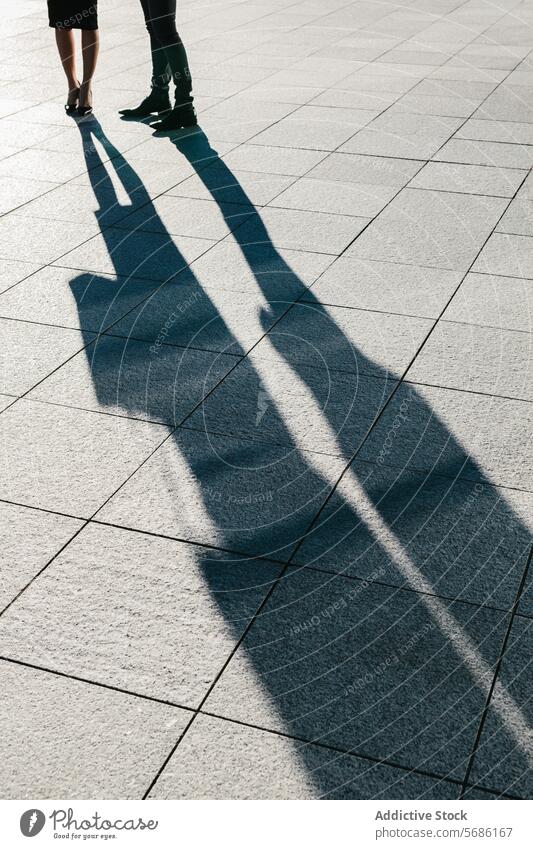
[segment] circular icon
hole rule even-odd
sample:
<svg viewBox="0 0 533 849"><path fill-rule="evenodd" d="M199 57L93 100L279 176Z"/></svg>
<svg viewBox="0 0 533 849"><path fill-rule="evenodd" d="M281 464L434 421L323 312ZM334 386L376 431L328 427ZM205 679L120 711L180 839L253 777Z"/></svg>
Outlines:
<svg viewBox="0 0 533 849"><path fill-rule="evenodd" d="M45 824L46 818L44 813L38 809L29 809L23 813L20 819L20 829L23 835L27 837L33 837L40 833Z"/></svg>

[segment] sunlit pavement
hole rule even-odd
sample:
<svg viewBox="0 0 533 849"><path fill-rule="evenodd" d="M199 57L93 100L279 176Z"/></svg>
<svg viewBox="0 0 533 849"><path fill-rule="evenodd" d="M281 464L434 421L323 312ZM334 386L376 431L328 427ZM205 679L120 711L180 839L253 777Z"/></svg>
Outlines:
<svg viewBox="0 0 533 849"><path fill-rule="evenodd" d="M64 115L65 87L43 0L2 1L0 120L1 521L3 542L0 636L2 711L0 773L3 798L499 798L531 795L530 664L533 595L527 569L532 510L530 341L533 264L533 11L530 3L447 0L300 0L179 2L179 29L188 47L200 127L157 139L148 123L121 121L117 111L146 95L150 74L148 46L139 3L100 2L102 50L94 89L95 117L79 121Z"/></svg>

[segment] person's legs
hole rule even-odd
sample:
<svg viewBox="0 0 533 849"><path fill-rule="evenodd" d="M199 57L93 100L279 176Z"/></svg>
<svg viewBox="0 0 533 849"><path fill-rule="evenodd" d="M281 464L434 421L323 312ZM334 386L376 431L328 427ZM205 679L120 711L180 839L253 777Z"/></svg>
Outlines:
<svg viewBox="0 0 533 849"><path fill-rule="evenodd" d="M192 104L192 82L186 50L176 28L176 0L146 0L151 31L155 40L162 48L166 57L167 61L175 87L175 109Z"/></svg>
<svg viewBox="0 0 533 849"><path fill-rule="evenodd" d="M99 33L97 29L83 29L81 33L83 64L83 79L80 88L80 109L90 109L92 97L91 85L95 70L99 51Z"/></svg>
<svg viewBox="0 0 533 849"><path fill-rule="evenodd" d="M70 29L56 28L55 33L56 41L59 54L64 71L68 81L69 92L67 102L67 106L71 106L76 103L79 95L79 89L80 85L76 70L75 45L73 31Z"/></svg>
<svg viewBox="0 0 533 849"><path fill-rule="evenodd" d="M164 49L155 37L152 25L148 0L140 0L150 40L152 66L151 91L136 108L118 110L126 118L143 118L155 113L161 113L169 111L171 107L169 96L169 86L171 78L171 72Z"/></svg>
<svg viewBox="0 0 533 849"><path fill-rule="evenodd" d="M197 125L196 113L193 106L192 81L186 51L176 28L176 0L147 0L151 22L155 38L162 46L165 52L175 86L175 105L173 110L159 122L153 125L156 132L166 132Z"/></svg>
<svg viewBox="0 0 533 849"><path fill-rule="evenodd" d="M152 62L152 73L151 88L164 89L168 91L171 77L170 69L168 63L164 50L157 41L153 33L150 21L150 16L148 0L140 0L150 41L150 45Z"/></svg>

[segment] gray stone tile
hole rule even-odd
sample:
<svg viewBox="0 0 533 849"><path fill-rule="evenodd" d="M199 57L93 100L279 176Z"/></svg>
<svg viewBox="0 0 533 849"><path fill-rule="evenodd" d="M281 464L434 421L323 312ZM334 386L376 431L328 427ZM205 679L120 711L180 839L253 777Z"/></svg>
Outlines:
<svg viewBox="0 0 533 849"><path fill-rule="evenodd" d="M491 69L505 69L510 70L516 65L517 59L516 44L511 51L507 46L482 43L475 43L468 46L459 53L450 59L450 64L462 67L477 67Z"/></svg>
<svg viewBox="0 0 533 849"><path fill-rule="evenodd" d="M513 200L496 228L496 232L503 232L515 235L533 236L533 202L519 198Z"/></svg>
<svg viewBox="0 0 533 849"><path fill-rule="evenodd" d="M286 731L313 742L330 743L359 755L367 753L408 767L435 771L458 779L463 776L503 637L508 615L466 604L446 602L390 588L303 570L281 581L207 700L206 710L268 729ZM467 660L461 646L467 643L477 661ZM479 663L476 671L468 664Z"/></svg>
<svg viewBox="0 0 533 849"><path fill-rule="evenodd" d="M214 242L210 240L184 237L173 237L165 233L131 232L110 228L61 257L59 264L65 267L107 274L117 274L127 277L131 276L158 281L163 281L173 276L212 246Z"/></svg>
<svg viewBox="0 0 533 849"><path fill-rule="evenodd" d="M340 473L343 463L327 455L297 453L293 446L271 446L242 439L215 436L179 429L173 437L146 463L98 514L98 519L128 527L247 553L284 560L302 535Z"/></svg>
<svg viewBox="0 0 533 849"><path fill-rule="evenodd" d="M531 710L529 665L531 661L533 624L530 620L516 617L511 632L477 751L470 780L524 798L530 798L532 787L531 754Z"/></svg>
<svg viewBox="0 0 533 849"><path fill-rule="evenodd" d="M343 82L340 87L331 88L323 91L311 100L310 105L335 107L368 110L380 112L393 104L400 96L400 92L378 91L362 91L342 88Z"/></svg>
<svg viewBox="0 0 533 849"><path fill-rule="evenodd" d="M533 386L531 371L531 356L532 338L529 333L501 329L497 331L491 327L441 321L437 325L407 373L406 380L415 382L533 401Z"/></svg>
<svg viewBox="0 0 533 849"><path fill-rule="evenodd" d="M412 78L401 76L398 72L395 75L387 74L386 70L380 66L380 74L375 74L357 72L342 81L342 90L361 92L390 94L394 93L399 96L413 86L416 82Z"/></svg>
<svg viewBox="0 0 533 849"><path fill-rule="evenodd" d="M456 138L460 138L492 142L502 142L513 143L517 145L533 145L533 125L527 123L500 121L480 120L475 118L471 118L457 131ZM517 151L511 151L511 156Z"/></svg>
<svg viewBox="0 0 533 849"><path fill-rule="evenodd" d="M186 426L202 431L247 437L277 444L297 444L304 449L348 457L356 450L394 387L394 382L301 365L296 368L281 355L272 355L264 360L252 354L228 376L186 422Z"/></svg>
<svg viewBox="0 0 533 849"><path fill-rule="evenodd" d="M494 233L483 248L473 267L473 271L492 274L524 278L533 278L533 241L532 237Z"/></svg>
<svg viewBox="0 0 533 849"><path fill-rule="evenodd" d="M298 251L275 247L268 241L264 244L247 244L239 229L235 235L235 239L221 241L192 264L192 272L206 289L216 289L253 294L262 293L266 299L291 300L301 295L332 262L331 256L312 252Z"/></svg>
<svg viewBox="0 0 533 849"><path fill-rule="evenodd" d="M529 445L531 405L523 401L509 400L446 389L404 384L394 396L362 450L361 458L375 461L386 452L387 462L395 466L404 466L482 482L487 478L496 485L532 489L531 463ZM393 427L397 421L403 422L407 405L408 427ZM386 440L392 439L392 447Z"/></svg>
<svg viewBox="0 0 533 849"><path fill-rule="evenodd" d="M441 50L425 49L411 49L408 44L394 49L385 54L382 58L383 62L428 66L432 66L431 69L437 65L445 63L449 57L448 53Z"/></svg>
<svg viewBox="0 0 533 849"><path fill-rule="evenodd" d="M472 196L458 193L404 189L366 230L347 252L351 255L361 258L410 263L466 271L494 227L505 207L505 199Z"/></svg>
<svg viewBox="0 0 533 849"><path fill-rule="evenodd" d="M389 464L392 438L384 445L377 464L355 461L345 475L294 558L298 563L345 575L411 589L427 593L511 609L527 560L532 527L531 514L533 496L529 493L501 489L490 485L446 478L430 472L423 474L406 467L393 468ZM401 425L409 428L408 418Z"/></svg>
<svg viewBox="0 0 533 849"><path fill-rule="evenodd" d="M469 117L475 111L480 99L471 99L467 96L448 95L444 92L439 95L435 94L422 94L418 86L395 103L395 108L399 111L403 111L414 114L430 115L454 117Z"/></svg>
<svg viewBox="0 0 533 849"><path fill-rule="evenodd" d="M498 81L453 79L438 78L436 73L431 78L422 80L405 98L421 95L439 97L454 97L466 99L473 103L480 102L494 90Z"/></svg>
<svg viewBox="0 0 533 849"><path fill-rule="evenodd" d="M19 116L16 118L3 119L0 124L0 139L1 143L16 148L20 150L43 142L47 139L61 132L60 128L53 126L49 126L28 122L25 117Z"/></svg>
<svg viewBox="0 0 533 849"><path fill-rule="evenodd" d="M480 195L488 195L504 197L513 197L527 172L516 169L508 169L462 164L454 164L443 162L428 162L410 183L410 187L416 188L458 192Z"/></svg>
<svg viewBox="0 0 533 849"><path fill-rule="evenodd" d="M524 182L518 193L518 197L521 199L533 200L533 180L530 173Z"/></svg>
<svg viewBox="0 0 533 849"><path fill-rule="evenodd" d="M372 186L402 188L416 173L423 165L423 161L371 156L343 153L331 153L316 166L305 176L321 180L336 181L340 183L352 183Z"/></svg>
<svg viewBox="0 0 533 849"><path fill-rule="evenodd" d="M307 103L320 93L322 87L313 87L306 85L273 85L269 79L265 79L251 86L246 89L246 95L262 102L282 101L286 103L301 105ZM334 105L332 104L323 104L326 105Z"/></svg>
<svg viewBox="0 0 533 849"><path fill-rule="evenodd" d="M240 170L233 172L229 171L223 159L203 170L201 176L197 175L190 177L168 192L169 195L207 200L215 200L221 204L238 204L249 203L255 205L264 205L280 194L294 181L294 177L290 176Z"/></svg>
<svg viewBox="0 0 533 849"><path fill-rule="evenodd" d="M521 86L513 86L502 84L482 105L476 113L476 118L485 119L511 121L533 123L533 108L531 104L531 96L533 92L533 87Z"/></svg>
<svg viewBox="0 0 533 849"><path fill-rule="evenodd" d="M3 342L0 354L0 391L14 395L22 395L77 352L81 350L88 341L78 331L55 327L51 327L6 319L0 319L0 326Z"/></svg>
<svg viewBox="0 0 533 849"><path fill-rule="evenodd" d="M529 281L510 277L501 277L484 274L469 273L443 315L444 320L461 322L511 330L532 331L531 313L533 305L533 291Z"/></svg>
<svg viewBox="0 0 533 849"><path fill-rule="evenodd" d="M238 204L218 204L212 200L203 200L167 195L163 195L144 207L115 223L116 227L131 232L136 230L189 237L197 239L208 239L216 241L223 238L243 223L249 216L254 214L254 207ZM144 238L137 232L137 238Z"/></svg>
<svg viewBox="0 0 533 849"><path fill-rule="evenodd" d="M131 337L153 343L157 350L164 343L241 356L251 348L291 305L292 299L267 302L257 290L250 294L201 287L194 279L187 276L182 280L179 275L175 281L171 281L158 289L146 300L111 327L108 332L114 335Z"/></svg>
<svg viewBox="0 0 533 849"><path fill-rule="evenodd" d="M326 153L322 151L305 150L294 148L282 148L256 144L254 139L254 144L244 144L223 156L223 160L231 169L281 175L300 176L310 169L325 157Z"/></svg>
<svg viewBox="0 0 533 849"><path fill-rule="evenodd" d="M143 197L154 197L167 191L194 173L194 168L189 161L179 155L174 146L170 151L173 157L172 168L170 162L166 167L162 168L162 162L167 162L166 158L153 157L147 158L149 154L140 144L137 154L134 150L128 152L127 158L116 159L112 162L94 168L88 173L84 173L72 180L72 186L79 186L89 189L97 186L100 194L104 187L118 183L117 188L122 184L122 190L118 189L125 203L130 203L137 193ZM126 184L128 198L124 194L124 184ZM136 126L140 125L135 121Z"/></svg>
<svg viewBox="0 0 533 849"><path fill-rule="evenodd" d="M260 138L259 134L272 124L280 122L296 108L294 104L282 102L282 96L277 101L259 101L247 96L245 92L241 95L237 95L214 105L203 112L202 117L202 127L207 135L221 141L242 142L246 141L253 137ZM269 82L275 82L275 76L270 78Z"/></svg>
<svg viewBox="0 0 533 849"><path fill-rule="evenodd" d="M312 287L311 296L325 304L435 318L439 315L461 280L461 273L441 269L423 268L412 265L380 262L341 256L326 270ZM307 300L305 294L301 300Z"/></svg>
<svg viewBox="0 0 533 849"><path fill-rule="evenodd" d="M306 744L258 729L199 714L158 780L149 798L156 799L366 799L385 798L458 798L459 785L372 762L310 744Z"/></svg>
<svg viewBox="0 0 533 849"><path fill-rule="evenodd" d="M92 186L67 183L53 189L22 207L18 210L18 214L33 218L41 218L61 222L76 222L80 227L91 226L96 222L102 226L110 225L131 213L131 206L119 203L116 192L110 188L99 187L97 198Z"/></svg>
<svg viewBox="0 0 533 849"><path fill-rule="evenodd" d="M123 530L91 524L67 547L2 617L0 639L4 654L23 661L123 689L193 707L197 706L280 572L280 567L264 562L250 562L221 553Z"/></svg>
<svg viewBox="0 0 533 849"><path fill-rule="evenodd" d="M390 186L369 185L353 183L345 184L337 181L301 178L298 182L290 187L271 202L271 207L305 210L343 215L360 216L371 218L378 214L396 193L397 189Z"/></svg>
<svg viewBox="0 0 533 849"><path fill-rule="evenodd" d="M531 165L533 150L533 146L486 141L475 141L459 138L453 138L434 154L434 159L441 161L485 165L499 167L528 169Z"/></svg>
<svg viewBox="0 0 533 849"><path fill-rule="evenodd" d="M290 116L275 124L253 138L260 144L287 147L293 147L314 150L334 150L349 139L358 130L370 122L376 116L377 112L372 110L345 109L332 107L302 106L294 116Z"/></svg>
<svg viewBox="0 0 533 849"><path fill-rule="evenodd" d="M24 280L0 298L0 316L26 321L77 328L87 331L100 332L121 317L148 296L160 283L141 279L91 274L49 265Z"/></svg>
<svg viewBox="0 0 533 849"><path fill-rule="evenodd" d="M352 139L342 146L341 150L346 152L384 156L394 156L415 159L429 159L453 134L462 122L460 118L419 115L396 111L394 106L384 114L375 119L370 126L358 132Z"/></svg>
<svg viewBox="0 0 533 849"><path fill-rule="evenodd" d="M288 209L276 209L270 207L262 209L259 221L255 216L245 222L239 230L239 244L270 243L278 247L298 250L315 251L331 254L339 254L346 248L368 223L368 218L347 216Z"/></svg>
<svg viewBox="0 0 533 849"><path fill-rule="evenodd" d="M87 170L87 161L83 153L80 149L75 153L64 148L60 151L42 150L31 148L16 154L11 160L0 163L0 174L16 174L21 177L32 181L37 173L40 179L57 183L62 183L79 175ZM90 163L90 154L88 158Z"/></svg>
<svg viewBox="0 0 533 849"><path fill-rule="evenodd" d="M24 261L2 259L0 266L0 293L2 293L33 273L38 270L40 265Z"/></svg>
<svg viewBox="0 0 533 849"><path fill-rule="evenodd" d="M0 593L0 609L10 603L72 536L83 525L80 521L67 517L6 503L0 503L0 519L2 546L2 554L0 560L0 568L2 576L2 589Z"/></svg>
<svg viewBox="0 0 533 849"><path fill-rule="evenodd" d="M1 662L3 701L3 752L0 780L3 798L27 798L54 799L74 796L79 799L91 799L96 795L101 799L137 799L143 795L170 750L189 720L190 714L179 709L15 664Z"/></svg>
<svg viewBox="0 0 533 849"><path fill-rule="evenodd" d="M102 336L85 350L72 359L62 368L55 372L29 395L30 399L56 402L99 412L105 412L176 426L200 402L216 383L224 377L237 361L236 357L164 345L155 347L149 343L125 338Z"/></svg>
<svg viewBox="0 0 533 849"><path fill-rule="evenodd" d="M18 208L39 196L49 191L55 187L55 183L42 180L29 179L17 176L5 176L0 176L0 214L4 214ZM13 166L13 173L17 174L17 169Z"/></svg>
<svg viewBox="0 0 533 849"><path fill-rule="evenodd" d="M1 251L4 258L18 261L22 260L36 264L45 264L53 261L87 240L99 230L96 221L93 228L87 225L83 228L76 222L62 222L60 227L55 221L48 221L28 218L22 215L12 213L0 219L0 237Z"/></svg>
<svg viewBox="0 0 533 849"><path fill-rule="evenodd" d="M24 400L19 400L1 414L0 423L6 473L0 487L0 497L6 500L86 518L92 514L161 442L168 432L166 428L156 425Z"/></svg>
<svg viewBox="0 0 533 849"><path fill-rule="evenodd" d="M460 798L470 800L498 800L502 798L500 794L496 793L492 793L488 791L468 786Z"/></svg>
<svg viewBox="0 0 533 849"><path fill-rule="evenodd" d="M314 302L296 304L260 343L255 350L258 356L268 357L272 347L292 364L302 363L327 369L339 369L357 374L367 374L379 377L396 377L403 373L433 323L425 319L334 307L327 307Z"/></svg>

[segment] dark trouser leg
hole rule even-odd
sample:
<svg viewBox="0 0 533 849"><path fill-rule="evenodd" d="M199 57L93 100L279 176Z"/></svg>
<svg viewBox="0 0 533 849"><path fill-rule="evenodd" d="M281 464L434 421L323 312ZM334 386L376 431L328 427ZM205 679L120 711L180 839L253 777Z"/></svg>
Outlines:
<svg viewBox="0 0 533 849"><path fill-rule="evenodd" d="M192 81L186 51L176 28L176 0L141 0L146 3L148 15L147 24L151 35L163 51L176 89L176 107L192 103Z"/></svg>
<svg viewBox="0 0 533 849"><path fill-rule="evenodd" d="M153 34L150 22L150 13L148 4L148 0L140 0L146 24L150 39L150 44L152 64L152 77L151 84L152 88L168 90L171 77L171 72L164 49L155 38Z"/></svg>

